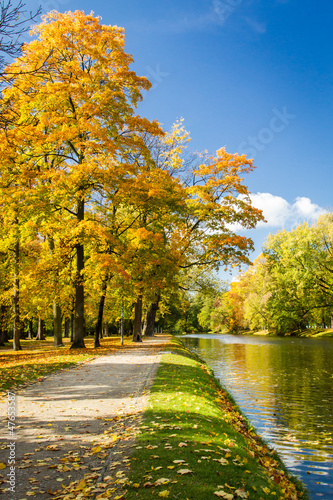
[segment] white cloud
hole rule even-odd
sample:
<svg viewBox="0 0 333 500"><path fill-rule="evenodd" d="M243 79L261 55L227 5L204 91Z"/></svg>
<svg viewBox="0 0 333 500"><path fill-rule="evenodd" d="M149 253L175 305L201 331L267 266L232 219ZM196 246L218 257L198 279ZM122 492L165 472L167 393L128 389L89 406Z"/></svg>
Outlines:
<svg viewBox="0 0 333 500"><path fill-rule="evenodd" d="M327 211L306 197L297 197L295 201L291 204L282 197L273 195L269 193L257 193L255 194L251 194L252 205L262 210L267 223L260 222L257 227L274 227L279 228L286 227L292 227L300 222L305 221L311 222L316 220L322 214Z"/></svg>

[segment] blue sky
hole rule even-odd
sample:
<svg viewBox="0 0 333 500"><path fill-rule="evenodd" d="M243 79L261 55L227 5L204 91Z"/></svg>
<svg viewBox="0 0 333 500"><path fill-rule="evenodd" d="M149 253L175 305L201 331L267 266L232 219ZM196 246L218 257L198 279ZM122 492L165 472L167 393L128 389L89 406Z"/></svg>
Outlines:
<svg viewBox="0 0 333 500"><path fill-rule="evenodd" d="M185 0L172 1L132 0L46 0L41 2L44 13L55 8L59 12L81 10L101 16L104 24L124 26L126 38L126 51L134 56L135 62L133 68L138 74L147 76L153 86L139 107L139 112L151 119L157 119L167 130L177 118L183 117L192 138L191 149L213 152L225 145L228 152L246 153L255 160L256 170L245 178L257 207L263 208L268 224L249 233L255 242L256 248L253 258L260 253L262 243L268 233L295 226L300 221L313 219L326 210L332 210L333 126L332 114L333 102L333 31L331 25L333 17L333 3L328 0L317 1L311 0ZM39 2L29 0L25 3L29 9L34 9Z"/></svg>

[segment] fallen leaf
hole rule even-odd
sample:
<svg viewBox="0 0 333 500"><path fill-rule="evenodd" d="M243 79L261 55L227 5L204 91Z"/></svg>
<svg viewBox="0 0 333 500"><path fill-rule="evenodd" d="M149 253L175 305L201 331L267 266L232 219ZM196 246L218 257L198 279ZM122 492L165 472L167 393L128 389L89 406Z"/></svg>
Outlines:
<svg viewBox="0 0 333 500"><path fill-rule="evenodd" d="M244 499L248 498L248 495L246 491L241 489L237 489L235 492L235 494L239 497Z"/></svg>
<svg viewBox="0 0 333 500"><path fill-rule="evenodd" d="M223 498L226 500L233 500L234 496L235 495L226 492L222 490L214 492L214 495L218 497Z"/></svg>
<svg viewBox="0 0 333 500"><path fill-rule="evenodd" d="M169 496L170 492L167 490L165 490L160 492L159 491L158 496L161 497L165 498Z"/></svg>
<svg viewBox="0 0 333 500"><path fill-rule="evenodd" d="M156 486L158 486L169 483L171 481L167 478L161 478L157 480L156 480L154 484Z"/></svg>
<svg viewBox="0 0 333 500"><path fill-rule="evenodd" d="M229 463L228 460L224 459L225 458L222 458L218 459L213 459L213 461L216 461L223 465L227 465Z"/></svg>
<svg viewBox="0 0 333 500"><path fill-rule="evenodd" d="M76 488L76 490L83 490L87 485L86 481L83 478L78 484Z"/></svg>
<svg viewBox="0 0 333 500"><path fill-rule="evenodd" d="M92 453L98 453L103 450L102 449L100 446L99 446L97 446L91 449Z"/></svg>
<svg viewBox="0 0 333 500"><path fill-rule="evenodd" d="M177 471L177 473L182 475L187 474L193 473L193 471L188 469L179 469L181 470Z"/></svg>

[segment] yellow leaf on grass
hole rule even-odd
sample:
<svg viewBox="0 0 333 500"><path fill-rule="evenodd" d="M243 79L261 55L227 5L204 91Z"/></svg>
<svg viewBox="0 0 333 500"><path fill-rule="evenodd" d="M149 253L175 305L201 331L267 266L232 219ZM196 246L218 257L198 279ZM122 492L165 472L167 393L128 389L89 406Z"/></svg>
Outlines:
<svg viewBox="0 0 333 500"><path fill-rule="evenodd" d="M160 492L159 491L158 496L161 497L165 498L169 496L170 492L167 490L165 490Z"/></svg>
<svg viewBox="0 0 333 500"><path fill-rule="evenodd" d="M6 468L6 464L4 463L0 463L0 469L2 469Z"/></svg>
<svg viewBox="0 0 333 500"><path fill-rule="evenodd" d="M103 450L102 449L100 446L99 446L97 446L91 449L92 453L98 453Z"/></svg>

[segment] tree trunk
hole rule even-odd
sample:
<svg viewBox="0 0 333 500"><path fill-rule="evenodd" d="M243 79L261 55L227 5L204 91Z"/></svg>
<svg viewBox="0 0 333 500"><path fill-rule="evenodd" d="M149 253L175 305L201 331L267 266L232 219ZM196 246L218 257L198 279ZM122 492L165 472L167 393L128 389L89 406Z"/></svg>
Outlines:
<svg viewBox="0 0 333 500"><path fill-rule="evenodd" d="M0 308L0 346L5 346L5 324L4 320L5 312L5 306L1 305Z"/></svg>
<svg viewBox="0 0 333 500"><path fill-rule="evenodd" d="M121 345L125 344L124 343L124 306L122 301L121 316L120 331L121 341Z"/></svg>
<svg viewBox="0 0 333 500"><path fill-rule="evenodd" d="M38 317L38 329L36 337L36 340L45 340L45 320L40 317Z"/></svg>
<svg viewBox="0 0 333 500"><path fill-rule="evenodd" d="M62 324L61 317L61 309L59 305L55 299L53 301L53 320L54 342L54 347L63 346L62 337L61 322ZM48 238L50 253L53 254L55 247L54 240L50 235ZM53 279L55 289L57 289L59 285L58 281L58 272L56 272Z"/></svg>
<svg viewBox="0 0 333 500"><path fill-rule="evenodd" d="M4 343L8 343L9 339L8 326L8 321L9 306L3 305L1 307L1 315L0 319L1 323L1 327L3 338Z"/></svg>
<svg viewBox="0 0 333 500"><path fill-rule="evenodd" d="M64 345L62 341L62 327L61 310L60 306L54 300L53 305L53 309L54 329L54 346L57 347L62 346Z"/></svg>
<svg viewBox="0 0 333 500"><path fill-rule="evenodd" d="M28 340L32 340L33 336L33 321L31 320L29 320L28 329Z"/></svg>
<svg viewBox="0 0 333 500"><path fill-rule="evenodd" d="M71 321L70 319L71 325L71 334L70 339L72 343L74 340L74 334L75 324L74 317L74 313L72 313L71 316Z"/></svg>
<svg viewBox="0 0 333 500"><path fill-rule="evenodd" d="M64 329L64 338L69 338L70 323L70 319L69 318L65 318Z"/></svg>
<svg viewBox="0 0 333 500"><path fill-rule="evenodd" d="M77 266L76 269L75 292L75 319L74 340L71 348L85 348L84 339L85 332L84 309L84 278L83 274L84 268L84 247L82 243L78 243L76 246L76 262ZM84 220L84 199L81 199L78 203L77 215L78 223Z"/></svg>
<svg viewBox="0 0 333 500"><path fill-rule="evenodd" d="M100 299L99 307L98 316L95 332L95 336L94 345L95 348L100 347L100 343L99 340L101 336L101 333L103 321L103 313L104 309L105 299L107 288L108 278L107 278L103 281L102 288L102 293Z"/></svg>
<svg viewBox="0 0 333 500"><path fill-rule="evenodd" d="M126 336L130 337L131 336L133 335L134 331L134 325L132 320L131 319L127 319L125 325Z"/></svg>
<svg viewBox="0 0 333 500"><path fill-rule="evenodd" d="M153 337L154 335L154 329L156 314L159 307L159 305L160 295L156 294L156 301L152 303L146 313L145 318L143 332L143 336L149 337Z"/></svg>
<svg viewBox="0 0 333 500"><path fill-rule="evenodd" d="M135 304L135 312L134 325L133 342L142 342L142 295L139 295Z"/></svg>
<svg viewBox="0 0 333 500"><path fill-rule="evenodd" d="M19 299L19 289L20 285L19 278L19 272L20 250L20 246L18 237L15 243L14 258L14 315L13 338L13 350L17 351L22 349L20 342L20 320Z"/></svg>
<svg viewBox="0 0 333 500"><path fill-rule="evenodd" d="M26 339L27 335L27 333L25 331L25 327L24 322L20 321L20 339Z"/></svg>
<svg viewBox="0 0 333 500"><path fill-rule="evenodd" d="M333 308L332 306L330 312L331 324L331 328L333 328Z"/></svg>
<svg viewBox="0 0 333 500"><path fill-rule="evenodd" d="M104 324L104 337L108 337L109 335L109 324L107 320Z"/></svg>

